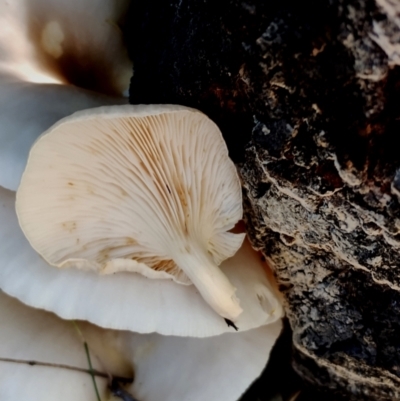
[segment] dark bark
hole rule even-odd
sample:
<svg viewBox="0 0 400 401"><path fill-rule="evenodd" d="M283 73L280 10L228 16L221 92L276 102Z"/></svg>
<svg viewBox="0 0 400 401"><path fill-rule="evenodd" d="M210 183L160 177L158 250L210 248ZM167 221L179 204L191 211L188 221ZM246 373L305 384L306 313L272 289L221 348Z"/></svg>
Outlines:
<svg viewBox="0 0 400 401"><path fill-rule="evenodd" d="M400 7L395 0L244 1L234 0L177 0L161 2L148 0L133 2L127 35L135 68L130 97L131 103L176 103L198 108L211 117L221 128L233 159L240 164L244 188L247 228L253 244L265 254L273 267L286 300L286 312L293 330L294 368L303 378L315 385L346 394L355 399L400 400L400 203Z"/></svg>

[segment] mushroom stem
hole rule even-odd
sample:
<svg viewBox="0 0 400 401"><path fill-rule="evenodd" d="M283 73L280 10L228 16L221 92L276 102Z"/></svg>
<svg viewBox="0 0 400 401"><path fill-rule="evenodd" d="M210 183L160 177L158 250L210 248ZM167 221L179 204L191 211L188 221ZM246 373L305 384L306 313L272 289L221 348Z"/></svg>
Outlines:
<svg viewBox="0 0 400 401"><path fill-rule="evenodd" d="M205 256L190 254L187 253L178 255L174 260L178 267L182 269L187 275L198 290L204 299L219 315L232 321L236 321L239 316L243 311L235 294L236 289L225 275L215 263Z"/></svg>

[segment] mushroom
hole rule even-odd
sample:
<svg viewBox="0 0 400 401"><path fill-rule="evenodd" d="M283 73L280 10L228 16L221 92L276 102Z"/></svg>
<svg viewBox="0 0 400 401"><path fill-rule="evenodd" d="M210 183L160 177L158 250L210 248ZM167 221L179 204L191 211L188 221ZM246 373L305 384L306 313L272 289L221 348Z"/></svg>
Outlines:
<svg viewBox="0 0 400 401"><path fill-rule="evenodd" d="M129 6L130 0L119 0L115 1L103 0L70 1L66 2L58 0L0 0L0 18L2 29L0 33L0 71L27 82L73 85L112 96L118 96L127 91L132 71L132 64L128 57L124 44L122 31L120 27Z"/></svg>
<svg viewBox="0 0 400 401"><path fill-rule="evenodd" d="M48 84L41 84L26 82L17 79L0 73L0 139L1 143L0 150L0 182L2 186L12 190L16 190L25 167L27 156L32 145L40 134L60 119L78 110L110 104L125 104L127 99L111 97L96 93L70 85Z"/></svg>
<svg viewBox="0 0 400 401"><path fill-rule="evenodd" d="M111 1L105 0L65 1L53 0L0 0L0 106L0 185L13 190L17 189L30 147L40 134L60 119L78 110L112 104L127 104L127 90L132 72L132 64L127 55L118 24L123 18L129 4L128 0Z"/></svg>
<svg viewBox="0 0 400 401"><path fill-rule="evenodd" d="M230 401L238 399L250 384L261 373L273 345L281 330L281 321L242 333L229 333L206 339L169 337L155 334L142 334L102 329L86 322L75 322L89 348L89 354L95 373L96 386L101 400L109 399L108 383L111 376L125 383L124 390L140 401L171 401L182 400L201 401L217 397L219 401ZM95 390L89 371L89 366L82 340L71 322L63 320L49 313L27 307L16 300L0 292L0 400L45 401L52 400L97 401ZM133 383L126 382L134 377Z"/></svg>
<svg viewBox="0 0 400 401"><path fill-rule="evenodd" d="M2 290L29 305L54 312L65 319L76 319L87 320L103 327L144 333L155 332L166 335L201 337L215 336L232 330L204 301L194 286L179 285L171 280L150 280L137 273L124 273L102 276L94 272L75 269L56 269L44 261L30 246L19 227L15 211L15 193L0 187L0 281ZM237 289L243 311L236 323L241 332L275 322L283 316L281 303L266 273L267 266L246 240L237 253L219 266Z"/></svg>
<svg viewBox="0 0 400 401"><path fill-rule="evenodd" d="M244 235L229 232L242 216L241 186L234 164L229 158L225 143L217 126L201 112L181 106L163 105L139 106L111 106L82 111L60 121L41 136L32 148L17 194L16 208L20 226L33 247L49 264L62 268L74 267L103 274L126 272L139 273L150 279L170 278L180 284L194 284L206 302L220 315L235 322L243 311L235 294L235 288L218 266L222 261L234 255L243 242Z"/></svg>

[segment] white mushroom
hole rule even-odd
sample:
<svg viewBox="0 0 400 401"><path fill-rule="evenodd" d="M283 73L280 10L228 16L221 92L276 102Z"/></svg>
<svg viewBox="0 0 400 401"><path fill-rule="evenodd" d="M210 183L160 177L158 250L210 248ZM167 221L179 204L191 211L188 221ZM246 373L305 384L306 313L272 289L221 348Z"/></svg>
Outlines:
<svg viewBox="0 0 400 401"><path fill-rule="evenodd" d="M217 395L218 401L230 401L238 399L250 384L261 372L269 356L270 351L281 329L281 322L242 333L229 333L207 339L201 339L170 337L153 334L142 335L130 332L106 330L84 322L77 322L78 326L89 346L92 365L99 374L95 378L101 400L110 399L107 387L109 375L136 379L124 389L140 401L166 401L189 400L194 401L213 400ZM86 372L89 367L83 344L72 323L58 318L50 313L30 308L0 292L0 400L43 401L97 401L96 395L91 376Z"/></svg>
<svg viewBox="0 0 400 401"><path fill-rule="evenodd" d="M60 119L78 110L112 104L126 104L126 99L106 96L70 85L48 84L41 84L26 82L17 79L0 73L0 185L9 189L16 190L19 184L30 148L39 135Z"/></svg>
<svg viewBox="0 0 400 401"><path fill-rule="evenodd" d="M56 269L45 262L30 246L19 227L14 207L16 193L0 188L0 276L1 288L9 294L32 306L52 311L64 318L87 320L107 328L124 329L141 333L156 332L167 335L202 337L215 336L232 330L204 301L194 286L179 285L171 280L149 280L140 274L132 273L120 273L113 275L102 276L94 272L75 269ZM246 241L235 255L221 264L221 269L237 289L237 293L244 311L236 323L241 332L275 322L283 316L282 308L266 274L267 266Z"/></svg>
<svg viewBox="0 0 400 401"><path fill-rule="evenodd" d="M233 286L218 265L237 251L243 242L244 235L229 232L242 216L241 186L234 164L229 158L225 143L217 126L201 112L179 106L147 106L111 106L79 112L59 122L45 133L33 146L17 195L16 207L21 227L34 249L52 265L63 268L74 267L106 274L121 272L138 272L149 278L171 278L181 284L194 284L205 300L217 313L235 322L242 311Z"/></svg>
<svg viewBox="0 0 400 401"><path fill-rule="evenodd" d="M29 149L40 134L60 119L78 110L110 104L127 104L126 96L132 69L132 65L127 55L118 23L123 17L129 4L128 0L109 1L105 0L65 1L55 0L0 0L0 185L16 191L25 165Z"/></svg>
<svg viewBox="0 0 400 401"><path fill-rule="evenodd" d="M0 20L2 28L0 34L0 71L6 74L11 74L24 82L70 84L105 94L118 96L127 91L132 71L132 64L128 57L119 23L123 20L129 5L129 0L118 0L114 1L104 0L67 1L57 0L0 0Z"/></svg>

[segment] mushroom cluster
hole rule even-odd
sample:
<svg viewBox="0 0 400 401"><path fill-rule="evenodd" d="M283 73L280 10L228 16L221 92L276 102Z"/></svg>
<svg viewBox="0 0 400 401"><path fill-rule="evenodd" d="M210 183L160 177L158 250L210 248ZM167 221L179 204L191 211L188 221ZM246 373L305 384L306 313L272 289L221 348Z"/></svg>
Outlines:
<svg viewBox="0 0 400 401"><path fill-rule="evenodd" d="M96 371L105 373L97 378L101 400L107 397L107 378L115 376L136 377L125 389L140 401L214 399L235 401L261 372L281 328L282 306L266 266L236 226L242 215L241 183L217 126L199 111L176 105L124 106L122 74L120 68L127 69L120 37L99 29L92 37L86 32L82 41L71 28L72 8L55 0L34 0L31 9L27 1L0 1L0 18L8 28L0 39L0 101L4 106L0 113L0 197L0 289L0 339L0 399L18 399L25 401L59 398L60 393L73 400L96 400L96 392L86 384L89 379L81 341L66 320L83 320L79 325L92 352ZM111 40L121 44L103 58L111 78L94 87L79 88L59 78L63 55L77 47L79 57L89 48L95 50ZM121 0L117 7L104 0L91 0L79 5L83 16L97 22L122 15L126 2ZM9 50L8 39L14 30L29 50L18 56ZM37 36L29 36L28 26L40 20L43 27ZM28 116L20 119L19 107L27 108ZM98 11L89 15L88 2ZM29 368L27 361L35 361L37 368ZM82 70L82 62L69 67ZM226 322L240 329L237 334ZM39 75L49 81L34 81ZM20 387L23 379L32 385ZM62 118L81 108L86 110ZM14 364L11 378L8 366ZM16 297L28 307L8 296Z"/></svg>

